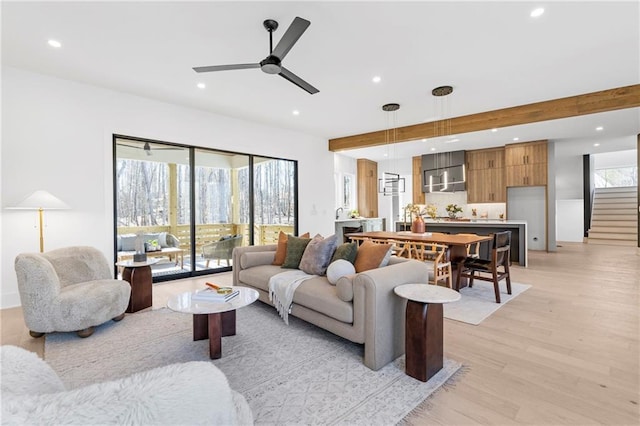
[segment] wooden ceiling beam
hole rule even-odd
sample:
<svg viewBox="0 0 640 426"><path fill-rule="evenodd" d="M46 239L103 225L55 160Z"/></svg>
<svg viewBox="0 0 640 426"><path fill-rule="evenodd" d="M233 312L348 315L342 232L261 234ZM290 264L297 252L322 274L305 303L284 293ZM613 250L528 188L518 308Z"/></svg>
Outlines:
<svg viewBox="0 0 640 426"><path fill-rule="evenodd" d="M532 123L636 107L640 107L640 84L637 84L569 97L506 108L426 123L400 127L395 130L394 138L397 143L443 136L443 129L447 129L446 134L451 135ZM382 145L389 143L386 129L373 132L337 138L329 140L329 150L336 152L350 149L363 148Z"/></svg>

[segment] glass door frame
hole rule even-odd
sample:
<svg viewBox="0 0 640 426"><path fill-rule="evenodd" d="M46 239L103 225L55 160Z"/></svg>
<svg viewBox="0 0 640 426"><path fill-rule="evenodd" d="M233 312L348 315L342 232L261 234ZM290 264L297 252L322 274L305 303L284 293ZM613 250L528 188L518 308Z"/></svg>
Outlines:
<svg viewBox="0 0 640 426"><path fill-rule="evenodd" d="M254 245L255 241L254 225L255 221L254 161L254 157L282 161L288 161L293 163L294 183L293 191L294 213L294 234L298 233L299 212L298 203L298 160L275 157L266 155L251 154L208 147L195 146L118 134L112 134L112 173L113 195L112 201L113 225L114 275L118 276L118 268L114 265L118 260L118 248L117 244L118 226L118 205L117 158L117 140L122 139L142 143L161 144L178 148L183 148L189 150L189 175L190 179L189 194L190 198L189 202L190 210L189 214L190 224L190 259L196 259L196 187L195 182L196 166L195 162L196 150L210 151L214 153L220 153L236 155L243 155L248 157L248 170L249 212L248 216L249 238L249 245ZM190 271L168 275L156 276L152 278L154 283L231 271L233 266L228 266L212 269L196 270L194 261L190 261Z"/></svg>

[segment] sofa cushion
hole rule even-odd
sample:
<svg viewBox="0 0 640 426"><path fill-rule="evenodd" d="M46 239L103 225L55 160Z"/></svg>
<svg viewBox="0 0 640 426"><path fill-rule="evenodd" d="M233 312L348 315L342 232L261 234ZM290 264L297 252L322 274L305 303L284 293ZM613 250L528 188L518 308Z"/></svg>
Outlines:
<svg viewBox="0 0 640 426"><path fill-rule="evenodd" d="M326 275L329 283L335 285L342 276L354 274L355 272L355 268L353 264L346 260L342 259L338 259L330 264L326 271Z"/></svg>
<svg viewBox="0 0 640 426"><path fill-rule="evenodd" d="M390 244L380 244L369 241L364 241L358 248L356 259L354 265L357 273L384 266L387 264L391 255L392 245Z"/></svg>
<svg viewBox="0 0 640 426"><path fill-rule="evenodd" d="M345 323L353 323L353 303L342 301L337 295L337 291L335 286L331 285L325 277L316 277L304 281L296 290L294 294L293 301L293 305L300 305Z"/></svg>
<svg viewBox="0 0 640 426"><path fill-rule="evenodd" d="M347 275L341 277L337 280L336 287L336 294L342 301L347 302L352 302L354 297L353 286L353 280L357 274L353 274Z"/></svg>
<svg viewBox="0 0 640 426"><path fill-rule="evenodd" d="M283 272L282 267L275 265L262 265L258 266L255 266L248 269L240 269L238 277L240 282L245 283L268 293L269 289L269 280L272 276Z"/></svg>
<svg viewBox="0 0 640 426"><path fill-rule="evenodd" d="M325 275L326 271L337 245L337 237L335 234L325 238L318 234L310 241L306 248L300 261L299 269L309 274L318 275Z"/></svg>
<svg viewBox="0 0 640 426"><path fill-rule="evenodd" d="M286 256L287 244L289 234L286 234L282 231L280 231L279 234L277 246L274 260L272 264L275 265L282 265L284 262ZM301 235L301 237L305 238L309 238L310 234L308 232Z"/></svg>
<svg viewBox="0 0 640 426"><path fill-rule="evenodd" d="M284 263L282 264L282 268L290 268L295 269L299 268L299 265L302 257L307 246L311 240L311 238L296 237L291 235L288 236L286 255Z"/></svg>
<svg viewBox="0 0 640 426"><path fill-rule="evenodd" d="M344 259L354 264L356 258L358 247L356 242L351 242L349 243L343 243L337 247L331 260L333 262L339 259Z"/></svg>
<svg viewBox="0 0 640 426"><path fill-rule="evenodd" d="M120 250L123 251L135 251L136 249L135 245L136 239L136 235L134 234L124 234L120 235Z"/></svg>
<svg viewBox="0 0 640 426"><path fill-rule="evenodd" d="M242 269L246 269L261 265L268 265L272 264L274 257L275 252L271 251L267 252L247 252L242 254L240 258L240 265Z"/></svg>

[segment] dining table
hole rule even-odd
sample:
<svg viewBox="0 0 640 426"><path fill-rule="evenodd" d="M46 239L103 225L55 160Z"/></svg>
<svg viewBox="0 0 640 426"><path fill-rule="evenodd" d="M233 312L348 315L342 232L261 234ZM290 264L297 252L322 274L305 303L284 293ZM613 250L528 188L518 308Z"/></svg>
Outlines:
<svg viewBox="0 0 640 426"><path fill-rule="evenodd" d="M392 231L371 231L365 232L348 233L344 235L351 240L360 243L367 240L382 241L387 241L395 243L431 243L444 245L448 246L448 257L452 264L454 282L456 282L457 272L457 263L463 261L467 256L467 247L472 244L485 242L493 239L492 235L458 234L451 234L434 232L416 233L408 231L390 232ZM464 278L460 283L460 287L465 287L468 281Z"/></svg>
<svg viewBox="0 0 640 426"><path fill-rule="evenodd" d="M464 259L467 255L467 246L480 242L491 241L493 236L487 235L482 235L464 234L464 235L440 233L436 232L414 233L407 231L394 232L386 231L372 231L366 232L349 233L345 235L353 241L376 240L385 240L401 242L435 243L449 246L449 257L452 262L456 262Z"/></svg>

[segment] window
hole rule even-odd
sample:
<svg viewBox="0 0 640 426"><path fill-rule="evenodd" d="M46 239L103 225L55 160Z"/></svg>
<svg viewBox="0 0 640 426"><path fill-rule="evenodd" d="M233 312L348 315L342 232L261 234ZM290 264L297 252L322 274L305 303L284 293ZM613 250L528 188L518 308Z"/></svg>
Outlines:
<svg viewBox="0 0 640 426"><path fill-rule="evenodd" d="M114 202L117 261L131 259L135 251L132 241L141 239L157 242L161 250L147 252L147 257L151 256L160 260L152 267L154 282L221 270L229 270L232 265L231 253L236 246L254 244L269 244L277 242L279 230L293 234L297 218L297 162L290 160L277 159L149 141L114 135Z"/></svg>
<svg viewBox="0 0 640 426"><path fill-rule="evenodd" d="M622 187L637 186L638 178L638 168L634 166L635 167L625 167L602 169L595 170L595 188L618 187Z"/></svg>

